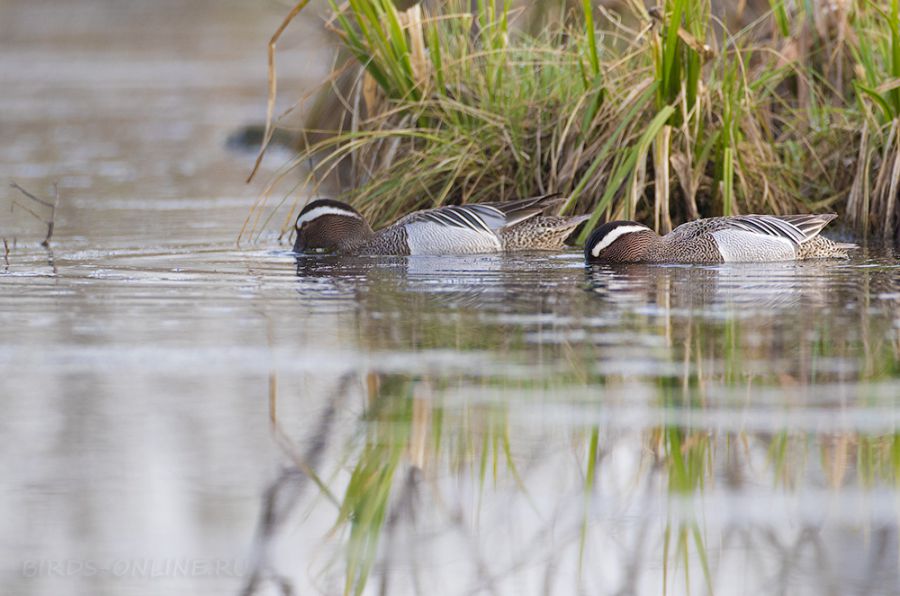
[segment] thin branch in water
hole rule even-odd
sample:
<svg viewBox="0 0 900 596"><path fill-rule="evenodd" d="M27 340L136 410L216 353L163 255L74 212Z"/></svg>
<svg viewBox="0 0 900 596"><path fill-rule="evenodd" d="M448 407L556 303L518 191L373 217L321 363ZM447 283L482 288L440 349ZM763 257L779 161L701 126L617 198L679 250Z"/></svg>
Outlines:
<svg viewBox="0 0 900 596"><path fill-rule="evenodd" d="M58 275L58 270L55 261L55 257L52 248L47 244L42 244L47 252L47 259L48 265L51 269L54 275Z"/></svg>
<svg viewBox="0 0 900 596"><path fill-rule="evenodd" d="M48 248L54 231L55 223L55 216L59 201L60 196L59 191L58 183L53 183L54 191L54 201L48 223L48 228L47 235L41 245Z"/></svg>
<svg viewBox="0 0 900 596"><path fill-rule="evenodd" d="M40 221L44 221L43 220L40 215L35 211L29 207L17 201L13 200L11 204L11 210L14 210L15 206L26 212L32 216Z"/></svg>
<svg viewBox="0 0 900 596"><path fill-rule="evenodd" d="M54 201L52 202L39 198L24 188L13 180L9 185L20 192L27 198L37 203L50 209L50 215L48 220L45 220L33 210L20 203L13 201L11 207L17 206L30 214L47 225L47 233L41 244L44 247L49 247L55 226L55 217L59 202L60 197L59 192L58 183L54 183Z"/></svg>
<svg viewBox="0 0 900 596"><path fill-rule="evenodd" d="M46 201L36 196L24 188L14 181L13 180L10 184L11 187L17 190L30 199L38 203L47 207L53 208L54 205L48 201Z"/></svg>
<svg viewBox="0 0 900 596"><path fill-rule="evenodd" d="M9 245L7 240L4 236L3 240L5 269L7 272L9 271L10 263L9 259L10 251Z"/></svg>

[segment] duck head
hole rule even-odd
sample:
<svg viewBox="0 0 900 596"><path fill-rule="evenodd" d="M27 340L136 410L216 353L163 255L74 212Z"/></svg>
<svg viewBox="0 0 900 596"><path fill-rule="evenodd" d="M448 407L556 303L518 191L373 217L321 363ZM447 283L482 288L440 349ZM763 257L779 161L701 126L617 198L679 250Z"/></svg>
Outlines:
<svg viewBox="0 0 900 596"><path fill-rule="evenodd" d="M618 263L639 262L644 260L648 251L659 239L658 233L648 227L635 221L613 221L604 224L593 231L585 245L585 260L589 263L601 262L610 263Z"/></svg>
<svg viewBox="0 0 900 596"><path fill-rule="evenodd" d="M372 238L373 231L362 215L348 204L328 199L318 199L307 204L299 214L295 224L296 238L293 249L297 253L317 251L324 252L348 252Z"/></svg>

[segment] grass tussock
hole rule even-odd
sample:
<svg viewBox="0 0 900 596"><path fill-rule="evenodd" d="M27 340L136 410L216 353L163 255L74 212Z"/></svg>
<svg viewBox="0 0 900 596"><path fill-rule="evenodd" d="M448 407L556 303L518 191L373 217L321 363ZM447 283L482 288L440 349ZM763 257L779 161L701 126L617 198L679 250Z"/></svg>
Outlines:
<svg viewBox="0 0 900 596"><path fill-rule="evenodd" d="M326 23L343 48L320 103L338 116L327 118L313 109L295 165L303 169L303 196L320 193L326 183L380 226L414 209L559 192L568 198L561 212L593 214L583 236L600 221L618 218L642 220L664 233L682 221L721 214L840 211L861 234L896 240L900 232L897 203L900 163L900 0L790 3L770 0L750 23L727 14L712 0L667 0L649 11L639 0L616 3L616 11L586 0L539 10L516 6L511 0L466 2L455 0L417 4L401 11L392 0L352 0L332 7L333 15ZM272 185L249 219L257 228L292 195L286 170ZM267 200L282 195L277 207Z"/></svg>

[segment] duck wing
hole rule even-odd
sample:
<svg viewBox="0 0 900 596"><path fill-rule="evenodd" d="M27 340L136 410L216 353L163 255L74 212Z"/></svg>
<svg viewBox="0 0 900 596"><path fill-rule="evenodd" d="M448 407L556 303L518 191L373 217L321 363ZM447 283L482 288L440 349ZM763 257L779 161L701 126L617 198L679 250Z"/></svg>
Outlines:
<svg viewBox="0 0 900 596"><path fill-rule="evenodd" d="M501 230L518 224L539 214L549 207L565 200L556 193L532 198L506 202L471 204L456 206L448 206L420 211L409 216L403 223L421 222L425 221L447 227L463 228L480 233L495 234Z"/></svg>
<svg viewBox="0 0 900 596"><path fill-rule="evenodd" d="M722 218L723 228L734 229L770 237L786 240L796 247L816 236L823 227L836 216L831 214L828 215L800 215L780 216L758 215L744 215Z"/></svg>
<svg viewBox="0 0 900 596"><path fill-rule="evenodd" d="M473 208L484 207L494 212L493 225L495 230L511 227L543 212L550 207L566 201L558 192L530 198L512 201L472 205Z"/></svg>
<svg viewBox="0 0 900 596"><path fill-rule="evenodd" d="M804 240L800 242L805 242L817 236L826 225L838 217L837 214L831 213L827 214L805 214L778 216L777 219L785 221L800 230L804 235Z"/></svg>

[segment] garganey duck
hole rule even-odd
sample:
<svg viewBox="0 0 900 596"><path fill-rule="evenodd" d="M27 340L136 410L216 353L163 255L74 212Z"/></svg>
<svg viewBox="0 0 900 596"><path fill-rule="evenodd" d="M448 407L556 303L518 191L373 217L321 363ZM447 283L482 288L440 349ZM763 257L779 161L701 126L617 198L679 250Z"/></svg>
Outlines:
<svg viewBox="0 0 900 596"><path fill-rule="evenodd" d="M664 236L659 236L653 229L633 221L616 221L605 223L593 232L585 246L585 258L588 263L698 263L768 262L826 258L847 258L847 249L858 248L853 244L838 243L819 236L820 231L838 215L833 214L780 215L744 215L703 219L683 224Z"/></svg>
<svg viewBox="0 0 900 596"><path fill-rule="evenodd" d="M305 206L296 220L296 238L294 252L325 252L348 255L461 255L526 250L558 250L563 248L565 239L589 216L565 217L539 215L546 209L563 201L554 194L516 201L449 206L417 211L374 233L361 214L348 204L328 199L315 200Z"/></svg>

